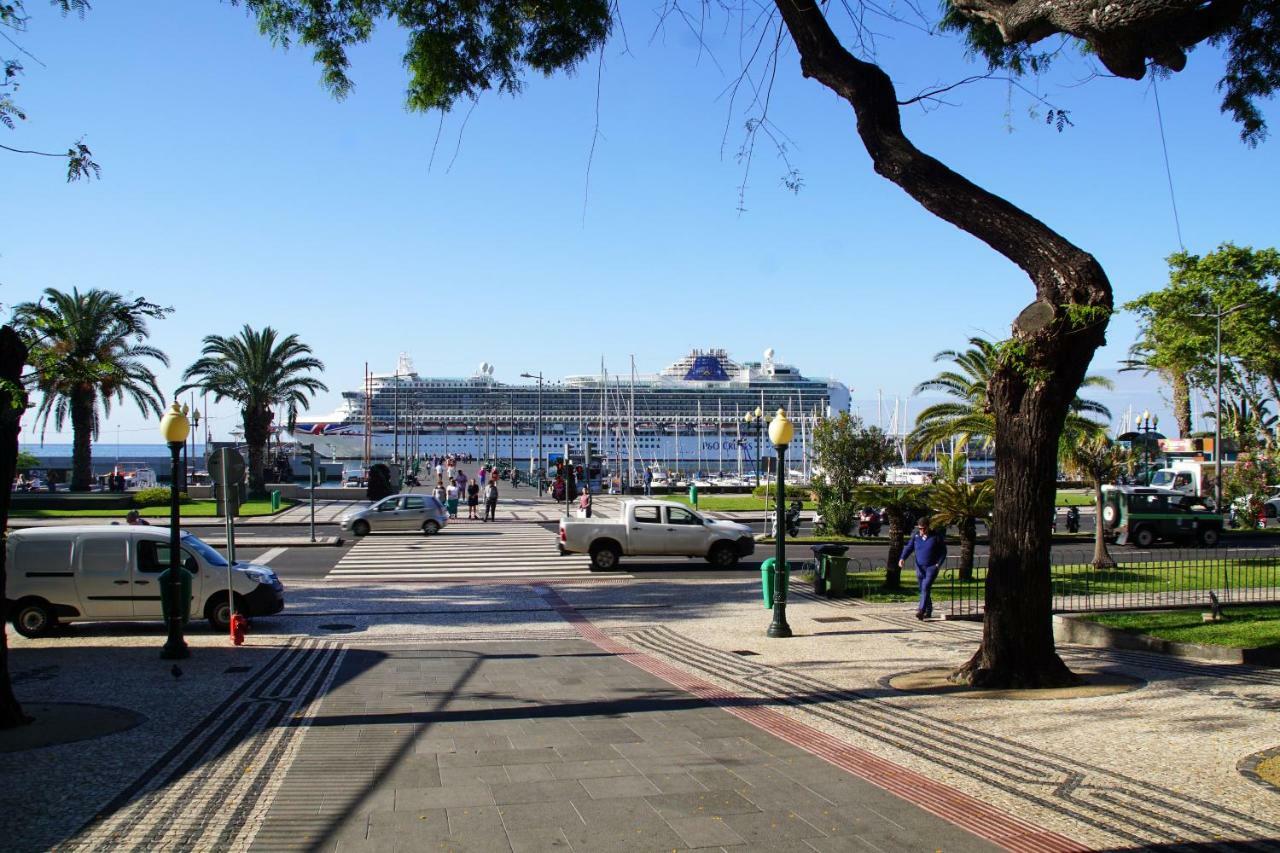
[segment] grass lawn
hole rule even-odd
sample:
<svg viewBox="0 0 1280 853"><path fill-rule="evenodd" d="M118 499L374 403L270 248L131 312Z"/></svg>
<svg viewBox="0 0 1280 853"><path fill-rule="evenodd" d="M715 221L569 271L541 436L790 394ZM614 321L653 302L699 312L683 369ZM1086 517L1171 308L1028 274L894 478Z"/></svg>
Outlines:
<svg viewBox="0 0 1280 853"><path fill-rule="evenodd" d="M34 510L12 510L9 518L124 518L130 510L126 509L103 509L51 510L38 509ZM180 505L180 513L182 518L216 517L216 502L212 500L196 500L188 504ZM263 516L272 514L270 499L247 501L241 505L239 516ZM169 507L146 507L138 510L141 516L151 518L169 518ZM290 508L295 502L282 500L281 511Z"/></svg>
<svg viewBox="0 0 1280 853"><path fill-rule="evenodd" d="M1086 618L1104 625L1131 633L1151 635L1170 641L1241 648L1280 647L1280 606L1228 606L1223 609L1224 621L1216 623L1204 623L1201 610L1129 613L1088 614Z"/></svg>
<svg viewBox="0 0 1280 853"><path fill-rule="evenodd" d="M1190 562L1160 562L1124 565L1100 570L1086 564L1053 566L1051 579L1052 591L1055 596L1076 596L1118 594L1154 594L1186 591L1231 589L1280 586L1280 570L1271 559L1240 559L1200 563ZM849 595L872 601L900 601L909 599L915 584L914 572L910 565L902 571L903 590L889 590L884 587L883 557L857 559L850 562ZM986 569L977 566L970 581L960 581L954 569L946 569L940 575L932 591L934 600L979 600L983 597Z"/></svg>
<svg viewBox="0 0 1280 853"><path fill-rule="evenodd" d="M1094 496L1091 492L1069 491L1057 491L1055 501L1056 506L1062 507L1073 506L1093 506L1095 502Z"/></svg>

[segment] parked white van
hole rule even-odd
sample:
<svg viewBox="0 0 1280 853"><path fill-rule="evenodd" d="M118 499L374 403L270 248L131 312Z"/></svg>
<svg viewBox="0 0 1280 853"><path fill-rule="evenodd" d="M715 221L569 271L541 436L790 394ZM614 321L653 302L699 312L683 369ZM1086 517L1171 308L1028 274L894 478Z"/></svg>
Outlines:
<svg viewBox="0 0 1280 853"><path fill-rule="evenodd" d="M6 600L14 628L26 638L49 634L59 622L141 620L162 619L160 574L170 566L169 528L116 525L86 525L17 530L8 533ZM180 539L184 566L192 575L191 617L204 616L216 630L226 631L231 615L227 605L228 565L223 555L193 535L183 532ZM268 567L238 562L231 571L236 611L251 617L279 613L284 607L283 584Z"/></svg>

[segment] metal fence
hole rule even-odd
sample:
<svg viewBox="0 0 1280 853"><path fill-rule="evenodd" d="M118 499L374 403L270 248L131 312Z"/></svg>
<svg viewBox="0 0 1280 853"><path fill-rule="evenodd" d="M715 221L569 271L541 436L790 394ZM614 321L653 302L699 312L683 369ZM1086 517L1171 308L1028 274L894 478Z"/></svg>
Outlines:
<svg viewBox="0 0 1280 853"><path fill-rule="evenodd" d="M1054 551L1051 568L1052 609L1057 612L1152 609L1192 606L1209 606L1212 591L1223 605L1249 603L1280 603L1280 548L1166 549L1133 553L1124 548L1110 549L1115 566L1099 568L1092 567L1093 550ZM932 591L936 611L958 616L979 615L984 610L985 584L988 572L988 556L978 555L969 579L960 578L959 558L950 556ZM859 558L849 561L849 594L860 597L884 597L883 580L884 560ZM903 569L901 598L914 598L915 580L911 566Z"/></svg>

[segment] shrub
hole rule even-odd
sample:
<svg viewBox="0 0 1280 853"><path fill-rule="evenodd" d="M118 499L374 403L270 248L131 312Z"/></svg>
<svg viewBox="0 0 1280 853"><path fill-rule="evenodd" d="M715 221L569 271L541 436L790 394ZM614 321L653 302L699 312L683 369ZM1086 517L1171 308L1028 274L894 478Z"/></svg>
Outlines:
<svg viewBox="0 0 1280 853"><path fill-rule="evenodd" d="M140 490L133 495L132 502L136 507L148 507L169 506L171 499L171 489L164 487L155 487ZM191 499L187 493L179 493L179 503L184 504L191 503Z"/></svg>

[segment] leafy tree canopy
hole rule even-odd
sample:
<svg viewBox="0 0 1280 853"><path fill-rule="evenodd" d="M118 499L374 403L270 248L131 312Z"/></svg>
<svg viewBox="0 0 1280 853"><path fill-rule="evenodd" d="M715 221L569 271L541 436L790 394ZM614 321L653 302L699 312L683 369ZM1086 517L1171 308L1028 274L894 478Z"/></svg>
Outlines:
<svg viewBox="0 0 1280 853"><path fill-rule="evenodd" d="M1055 51L1036 48L1042 41L1057 36L1074 37L1114 75L1140 80L1150 67L1156 74L1180 71L1186 66L1188 51L1205 42L1222 49L1228 63L1218 86L1223 95L1221 106L1241 127L1241 139L1253 146L1267 137L1267 126L1257 102L1273 96L1280 83L1280 15L1273 0L1157 0L1103 4L1090 0L949 0L944 7L943 28L964 32L972 53L984 58L992 69L1006 69L1018 74L1041 71L1052 61Z"/></svg>

